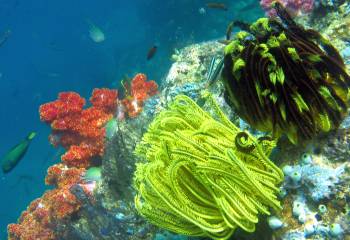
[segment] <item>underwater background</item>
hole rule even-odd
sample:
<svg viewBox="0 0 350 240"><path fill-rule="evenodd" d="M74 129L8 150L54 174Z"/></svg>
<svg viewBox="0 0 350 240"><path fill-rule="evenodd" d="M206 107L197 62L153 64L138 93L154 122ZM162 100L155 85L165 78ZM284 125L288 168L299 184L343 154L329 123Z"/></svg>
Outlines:
<svg viewBox="0 0 350 240"><path fill-rule="evenodd" d="M62 147L54 148L48 140L51 130L49 126L40 121L39 110L40 105L54 101L60 92L73 91L88 100L94 88L105 88L116 89L123 93L122 80L131 79L138 73L143 73L156 82L159 90L164 96L167 92L162 89L170 89L169 99L173 99L179 93L185 93L193 99L198 100L198 89L203 87L202 82L191 82L195 78L206 79L212 57L218 57L222 52L223 45L216 41L225 39L228 24L235 19L250 23L269 14L261 6L263 1L251 0L219 1L229 9L208 6L208 1L198 0L181 0L171 1L151 0L117 1L110 0L98 1L46 1L0 0L0 79L2 92L0 96L0 121L2 128L0 140L0 156L4 155L32 131L37 133L24 157L14 169L7 173L1 173L0 186L1 191L0 208L0 239L7 239L7 224L16 223L21 214L33 200L41 196L45 190L54 188L44 184L44 180L49 167L61 161L60 157L65 151ZM321 30L327 24L319 20L332 11L338 14L329 15L329 19L335 19L333 25L338 26L340 12L347 16L343 32L350 26L348 1L313 1L313 13L309 8L296 16L302 24ZM320 174L337 177L345 171L341 166L332 172L329 168L307 168L302 164L292 166L289 172L302 171L304 175ZM339 51L348 67L350 56L350 37L334 26L334 31L325 32L336 38L343 36ZM149 110L163 100L158 100L145 102L144 115L148 116L147 121L132 122L130 126L136 128L150 122L156 111ZM218 103L231 118L241 123L240 127L256 133L229 110L218 89L213 93L220 96L223 101ZM180 239L173 235L156 235L157 230L151 227L144 227L158 239ZM288 156L306 152L299 149L295 151L287 147L284 154ZM90 31L94 29L104 34L102 42L94 37ZM336 239L345 239L343 234L344 224L339 234L330 236ZM114 230L104 229L99 232L108 239L108 234ZM189 77L179 80L186 71L195 73ZM292 234L282 239L305 239ZM151 58L147 59L153 46L157 47ZM330 180L329 186L344 180ZM280 225L279 219L272 219L276 225ZM186 63L188 67L175 64L178 62ZM295 189L286 183L286 189ZM175 69L179 75L174 74L170 69ZM146 239L146 237L136 237L133 239ZM331 148L325 155L333 153ZM111 154L116 149L107 151Z"/></svg>
<svg viewBox="0 0 350 240"><path fill-rule="evenodd" d="M126 75L132 77L135 73L143 72L159 83L167 72L171 64L170 57L175 48L180 48L193 43L222 37L228 21L239 16L244 20L251 21L264 14L256 2L256 8L241 15L235 11L235 6L239 7L245 4L238 1L232 4L230 11L208 11L205 15L199 14L199 9L206 6L204 1L141 1L120 1L106 0L102 2L89 1L37 1L4 0L0 2L0 32L11 31L10 35L0 50L1 73L0 78L2 92L1 96L0 119L2 131L0 155L4 155L7 151L25 137L30 132L36 130L37 134L23 160L12 172L1 177L1 189L2 193L0 217L1 239L5 238L7 224L15 221L31 200L40 196L46 188L43 181L48 166L58 162L62 151L54 148L48 143L49 128L39 121L38 107L42 104L55 99L58 93L64 91L76 91L87 98L94 87L120 88L120 80ZM105 42L97 43L90 39L88 20L102 29L106 37ZM146 60L147 52L152 45L158 45L158 50L151 62Z"/></svg>

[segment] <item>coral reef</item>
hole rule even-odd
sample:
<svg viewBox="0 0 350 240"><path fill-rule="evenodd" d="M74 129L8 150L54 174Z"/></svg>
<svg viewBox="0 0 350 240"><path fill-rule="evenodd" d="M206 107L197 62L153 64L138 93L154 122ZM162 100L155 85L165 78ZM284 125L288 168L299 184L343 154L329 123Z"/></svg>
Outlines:
<svg viewBox="0 0 350 240"><path fill-rule="evenodd" d="M286 165L283 169L286 179L284 183L283 188L288 190L291 189L299 189L303 188L303 192L308 196L314 201L317 202L324 199L336 194L336 189L332 189L332 187L340 182L340 177L344 172L344 166L342 165L334 169L333 167L325 166L320 166L313 163L311 159L306 162L305 159L306 153L303 158L304 158L302 163L294 166Z"/></svg>
<svg viewBox="0 0 350 240"><path fill-rule="evenodd" d="M304 153L298 161L293 165L286 165L282 168L285 174L285 180L281 187L281 196L283 204L283 211L277 214L283 225L279 228L274 229L274 236L278 239L288 240L293 239L343 239L349 235L349 219L347 215L347 197L349 195L347 179L349 179L348 170L350 165L346 162L331 163L323 154L319 155ZM278 157L281 158L291 153L281 152ZM293 159L286 162L296 161Z"/></svg>
<svg viewBox="0 0 350 240"><path fill-rule="evenodd" d="M278 2L282 4L288 11L291 15L296 16L302 14L309 13L313 10L314 4L314 0L279 0ZM261 7L266 11L269 16L276 16L276 12L272 5L277 1L275 0L261 0L260 3Z"/></svg>
<svg viewBox="0 0 350 240"><path fill-rule="evenodd" d="M225 49L225 58L223 74L227 100L235 110L237 114L253 127L262 131L273 132L273 137L278 137L285 133L291 142L295 143L310 139L322 132L328 132L339 127L340 123L347 113L347 109L349 105L349 97L348 93L350 81L350 77L347 73L342 59L331 43L314 30L307 30L294 22L280 4L276 3L275 8L281 20L263 18L249 26L242 25L244 31L239 32L236 38Z"/></svg>
<svg viewBox="0 0 350 240"><path fill-rule="evenodd" d="M152 123L135 151L138 156L145 158L147 162L139 162L134 177L134 183L138 192L135 198L135 205L139 212L151 222L159 226L178 233L195 236L208 236L214 239L227 239L239 227L249 232L254 232L258 213L269 214L269 206L279 210L280 206L276 196L276 185L283 180L282 171L275 166L267 157L274 146L274 142L264 138L256 139L246 132L242 132L228 120L212 98L208 97L208 103L218 119L217 121L189 98L183 95L178 95L170 105L168 110L161 112Z"/></svg>
<svg viewBox="0 0 350 240"><path fill-rule="evenodd" d="M85 169L92 164L93 158L101 157L104 151L105 123L112 117L117 105L117 93L115 90L103 89L94 89L91 99L92 106L87 109L82 109L85 104L85 99L81 98L77 93L71 92L60 93L58 100L42 105L39 110L41 120L51 125L53 132L49 139L55 145L60 144L68 150L61 158L63 163L54 165L49 168L45 181L46 185L53 185L55 189L47 191L42 197L32 202L26 211L22 213L18 224L10 224L8 227L9 239L18 239L22 240L33 239L57 239L58 235L64 235L65 229L60 229L61 226L70 221L70 217L80 209L81 205L74 195L70 192L70 188L78 184L90 195L95 187L94 181L89 180L89 182L84 181Z"/></svg>
<svg viewBox="0 0 350 240"><path fill-rule="evenodd" d="M158 90L155 83L149 83L144 75L138 75L123 84L125 93L104 89L95 89L90 99L92 106L84 110L85 100L75 93L62 93L57 101L48 104L40 110L42 120L51 124L53 130L50 140L54 145L61 145L68 150L74 145L68 159L49 168L45 182L55 188L48 191L40 198L32 202L16 223L8 226L9 240L37 239L41 240L56 239L68 240L105 239L153 240L164 239L209 239L198 237L190 237L168 232L153 225L138 214L132 202L136 193L132 186L132 176L135 170L135 162L142 166L147 163L144 158L135 156L133 152L154 117L162 111L179 93L188 96L212 117L216 114L212 107L203 100L201 92L204 88L209 90L222 110L233 122L256 136L262 136L261 132L255 131L246 123L227 105L223 96L224 87L221 81L215 82L209 87L207 74L211 60L222 55L224 45L214 41L191 45L175 51L172 57L174 62L161 84L162 88ZM341 125L342 129L315 138L307 148L299 145L292 145L282 137L271 155L275 164L284 168L286 176L278 195L283 211L269 209L270 217L259 216L259 223L246 222L244 226L251 224L257 229L254 233L248 233L238 227L230 239L252 240L291 239L350 239L350 233L350 195L349 166L347 162L350 156L349 138L349 116ZM350 7L349 2L315 0L311 14L303 14L302 1L281 1L298 3L298 8L293 7L291 14L298 14L295 19L298 23L318 30L337 48L350 71L350 46L347 32ZM97 144L93 155L89 144L93 143L93 136L102 144ZM79 123L79 117L92 124L90 129ZM248 133L248 143L252 140L259 141ZM246 141L244 135L240 135L242 142ZM232 137L229 144L236 145ZM211 137L202 135L203 140ZM79 159L76 154L81 154Z"/></svg>

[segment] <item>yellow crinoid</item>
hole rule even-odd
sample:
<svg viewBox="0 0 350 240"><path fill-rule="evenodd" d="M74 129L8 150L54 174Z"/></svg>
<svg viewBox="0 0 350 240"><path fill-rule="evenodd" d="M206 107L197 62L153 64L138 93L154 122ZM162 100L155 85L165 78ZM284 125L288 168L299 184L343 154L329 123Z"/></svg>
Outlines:
<svg viewBox="0 0 350 240"><path fill-rule="evenodd" d="M145 217L152 223L158 226L177 233L194 236L206 236L216 239L228 239L238 226L248 232L255 232L255 225L258 221L258 213L269 214L269 208L281 209L280 204L276 196L279 190L277 186L283 179L283 172L267 158L276 143L267 137L256 139L247 132L243 132L232 123L228 119L216 104L212 97L208 97L208 101L213 110L213 114L209 114L188 97L179 94L168 108L159 114L151 124L136 148L135 153L146 161L137 164L137 169L134 176L134 185L137 190L135 205L140 214Z"/></svg>

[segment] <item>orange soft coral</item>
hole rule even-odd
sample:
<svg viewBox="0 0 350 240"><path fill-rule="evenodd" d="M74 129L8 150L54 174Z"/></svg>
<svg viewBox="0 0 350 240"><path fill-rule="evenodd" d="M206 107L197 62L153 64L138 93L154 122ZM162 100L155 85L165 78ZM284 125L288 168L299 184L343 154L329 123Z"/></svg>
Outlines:
<svg viewBox="0 0 350 240"><path fill-rule="evenodd" d="M43 104L39 110L41 120L49 124L52 129L52 133L49 138L50 142L55 146L60 145L67 149L66 153L61 156L62 163L51 166L45 179L46 184L54 186L55 189L47 191L42 197L34 200L22 214L17 224L12 224L8 225L9 240L54 240L60 238L54 230L58 224L68 222L71 215L79 210L81 205L74 195L70 192L70 188L76 184L80 184L88 195L93 191L93 185L83 182L82 177L87 167L89 167L92 159L102 156L104 152L104 143L105 131L104 126L113 116L116 111L119 103L119 108L128 113L128 117L136 117L142 109L143 103L146 99L157 93L157 84L153 81L147 82L147 77L143 74L137 74L131 83L131 87L128 91L131 95L122 100L120 104L118 101L118 93L116 90L102 89L94 89L90 101L92 106L86 109L83 108L85 104L85 99L78 94L73 92L68 92L60 93L57 100L49 103Z"/></svg>
<svg viewBox="0 0 350 240"><path fill-rule="evenodd" d="M101 88L103 89L94 89L91 97L90 100L93 106L99 109L103 110L103 112L107 113L114 114L117 107L118 101L118 93L116 90L112 90L105 88Z"/></svg>
<svg viewBox="0 0 350 240"><path fill-rule="evenodd" d="M9 239L12 240L45 240L58 239L54 231L54 226L59 222L63 221L73 213L77 211L81 206L73 194L70 193L69 189L66 187L62 189L56 189L47 191L42 197L32 202L32 203L25 212L23 212L19 220L18 224L9 224L8 229Z"/></svg>
<svg viewBox="0 0 350 240"><path fill-rule="evenodd" d="M131 94L133 98L138 100L139 101L144 101L148 98L158 93L158 85L154 82L156 81L148 81L147 83L147 78L145 74L136 74L131 83Z"/></svg>
<svg viewBox="0 0 350 240"><path fill-rule="evenodd" d="M60 164L56 164L48 168L47 173L47 175L45 179L45 183L48 185L52 185L58 188L62 188L66 186L71 186L77 183L80 183L83 176L85 172L85 168L78 168L72 167L68 168L68 167L61 163Z"/></svg>
<svg viewBox="0 0 350 240"><path fill-rule="evenodd" d="M42 105L39 110L41 120L51 124L53 132L49 139L55 147L60 144L68 150L61 158L68 166L81 167L85 168L88 167L92 158L102 156L104 151L104 141L105 131L103 127L112 117L117 107L117 91L106 89L94 89L92 96L90 100L93 106L86 109L82 109L86 101L76 93L72 92L67 92L59 94L58 100Z"/></svg>
<svg viewBox="0 0 350 240"><path fill-rule="evenodd" d="M148 81L147 83L147 78L145 74L138 74L132 79L130 87L124 86L128 89L127 90L131 95L125 97L121 102L128 116L132 118L136 117L142 110L143 105L145 100L158 93L158 86L155 81Z"/></svg>
<svg viewBox="0 0 350 240"><path fill-rule="evenodd" d="M45 122L50 123L54 121L56 119L60 119L64 117L64 116L71 115L76 113L78 114L82 111L83 107L85 104L85 99L81 97L80 96L80 95L74 92L64 92L59 94L58 100L48 103L41 105L39 109L40 115L40 119Z"/></svg>
<svg viewBox="0 0 350 240"><path fill-rule="evenodd" d="M9 239L12 240L45 240L58 239L53 229L59 223L69 219L72 213L78 211L81 206L80 202L76 198L69 190L71 186L82 182L81 177L85 171L85 169L69 168L63 164L56 164L48 169L48 174L45 180L47 184L56 186L57 188L52 190L46 191L42 197L35 200L30 204L26 211L23 212L19 220L18 224L10 224L8 227Z"/></svg>

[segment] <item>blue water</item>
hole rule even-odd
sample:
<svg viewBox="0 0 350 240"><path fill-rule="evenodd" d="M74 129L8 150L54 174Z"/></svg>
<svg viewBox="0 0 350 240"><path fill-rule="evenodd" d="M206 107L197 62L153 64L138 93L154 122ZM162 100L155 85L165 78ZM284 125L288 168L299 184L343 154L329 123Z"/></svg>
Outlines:
<svg viewBox="0 0 350 240"><path fill-rule="evenodd" d="M40 104L56 99L58 93L62 91L76 91L88 99L94 87L120 87L119 81L126 74L132 77L135 73L142 72L159 83L166 74L171 64L170 56L175 50L194 43L223 37L229 20L239 19L250 22L263 15L257 4L254 8L244 12L238 11L250 1L225 1L229 6L229 11L206 9L206 14L200 14L199 9L206 6L203 0L173 0L169 1L157 0L135 0L131 1L111 0L97 1L89 0L61 1L33 0L0 0L0 34L10 29L12 33L0 49L0 80L1 84L0 107L0 124L1 128L0 147L0 156L4 155L11 147L19 142L31 131L37 131L38 135L33 140L29 150L18 166L5 176L1 172L0 185L1 193L0 204L0 239L6 238L6 227L8 223L16 222L21 213L32 200L42 195L45 189L44 180L47 167L59 161L60 152L49 145L47 138L50 132L49 127L40 122L38 112ZM105 42L94 43L89 36L87 20L93 22L103 31L106 37ZM146 61L147 50L154 45L158 45L158 51L152 61Z"/></svg>

